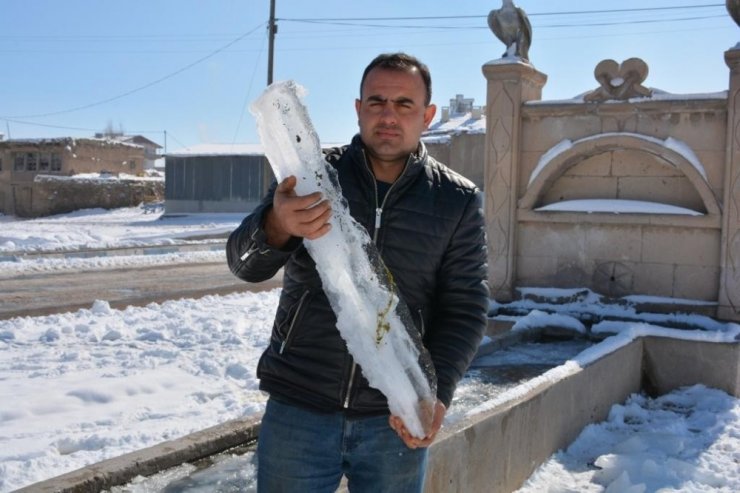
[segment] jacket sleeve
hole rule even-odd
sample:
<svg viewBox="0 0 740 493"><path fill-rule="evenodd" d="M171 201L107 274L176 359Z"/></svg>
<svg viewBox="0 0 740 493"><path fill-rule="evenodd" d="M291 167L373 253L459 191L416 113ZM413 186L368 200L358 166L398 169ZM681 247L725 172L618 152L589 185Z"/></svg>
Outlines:
<svg viewBox="0 0 740 493"><path fill-rule="evenodd" d="M260 282L272 278L277 272L288 260L293 253L302 243L302 238L292 238L283 250L267 245L264 227L265 216L272 206L273 197L277 184L274 182L258 207L244 219L238 228L231 233L227 241L226 248L227 262L232 273L241 279L250 282Z"/></svg>
<svg viewBox="0 0 740 493"><path fill-rule="evenodd" d="M489 296L487 277L487 248L481 192L476 190L469 200L449 244L440 269L437 287L435 310L432 315L431 326L426 335L425 342L435 366L438 384L437 397L449 408L457 384L467 370L486 331Z"/></svg>

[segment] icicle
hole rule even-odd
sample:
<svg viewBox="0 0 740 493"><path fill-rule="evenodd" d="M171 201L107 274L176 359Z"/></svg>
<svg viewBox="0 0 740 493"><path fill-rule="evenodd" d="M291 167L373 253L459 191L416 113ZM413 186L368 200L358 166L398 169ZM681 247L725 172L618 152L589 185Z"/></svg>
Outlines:
<svg viewBox="0 0 740 493"><path fill-rule="evenodd" d="M251 110L257 118L258 128L265 153L279 182L290 174L297 177L296 194L303 195L319 191L330 201L332 209L331 231L317 240L304 240L305 247L316 263L326 294L337 317L337 327L355 361L359 364L370 385L380 390L387 398L391 413L400 416L413 436L420 438L430 432L436 396L436 379L430 357L422 344L407 307L397 294L391 273L384 265L367 231L350 216L348 206L341 193L335 171L323 158L319 140L301 99L306 90L292 81L274 83L252 104Z"/></svg>

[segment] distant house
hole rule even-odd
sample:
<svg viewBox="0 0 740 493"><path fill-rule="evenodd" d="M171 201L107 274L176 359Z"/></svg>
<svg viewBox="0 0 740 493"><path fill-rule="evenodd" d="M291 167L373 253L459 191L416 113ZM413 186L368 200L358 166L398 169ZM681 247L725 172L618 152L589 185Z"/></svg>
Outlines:
<svg viewBox="0 0 740 493"><path fill-rule="evenodd" d="M217 212L249 212L258 204L273 179L273 175L261 145L253 144L202 144L165 154L165 214Z"/></svg>
<svg viewBox="0 0 740 493"><path fill-rule="evenodd" d="M457 96L450 100L449 107L442 107L440 113L440 119L432 124L422 135L422 139L431 155L454 170L460 173L474 182L480 189L484 189L484 159L486 124L484 108L474 105L473 98L464 98L462 94Z"/></svg>
<svg viewBox="0 0 740 493"><path fill-rule="evenodd" d="M133 135L117 134L109 135L101 133L96 133L95 138L102 138L140 146L144 149L144 159L143 166L144 170L155 169L155 163L162 157L157 153L163 147L147 138L140 135Z"/></svg>
<svg viewBox="0 0 740 493"><path fill-rule="evenodd" d="M135 176L143 174L145 155L143 146L104 139L63 137L44 139L13 139L0 141L0 213L29 217L64 211L68 209L61 198L55 198L48 185L41 185L51 177L68 177L81 174L102 173L118 176L122 174ZM84 204L80 197L73 197L76 204ZM91 202L88 207L105 206L107 205Z"/></svg>

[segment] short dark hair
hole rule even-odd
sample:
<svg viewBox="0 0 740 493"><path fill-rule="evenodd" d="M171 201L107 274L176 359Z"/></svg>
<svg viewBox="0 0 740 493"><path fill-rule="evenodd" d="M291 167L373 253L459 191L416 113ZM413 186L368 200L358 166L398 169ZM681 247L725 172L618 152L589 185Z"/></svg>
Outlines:
<svg viewBox="0 0 740 493"><path fill-rule="evenodd" d="M378 55L365 69L362 76L360 87L360 95L362 95L362 88L369 72L375 68L379 68L391 70L406 71L418 70L423 80L426 90L425 105L427 106L431 103L432 89L431 75L428 67L415 57L401 52L396 53L387 53Z"/></svg>

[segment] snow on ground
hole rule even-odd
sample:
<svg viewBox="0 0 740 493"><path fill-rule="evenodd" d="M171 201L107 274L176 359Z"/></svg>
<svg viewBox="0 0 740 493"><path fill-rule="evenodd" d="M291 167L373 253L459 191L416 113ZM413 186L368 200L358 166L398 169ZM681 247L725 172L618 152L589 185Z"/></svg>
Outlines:
<svg viewBox="0 0 740 493"><path fill-rule="evenodd" d="M98 301L89 309L49 316L17 318L0 321L0 491L4 492L108 458L139 449L229 420L263 410L265 398L258 389L255 371L257 360L268 341L278 295L276 291L177 301L113 311L105 301Z"/></svg>
<svg viewBox="0 0 740 493"><path fill-rule="evenodd" d="M196 251L159 254L100 256L81 258L28 258L18 257L11 261L5 261L0 264L0 279L43 272L85 271L128 268L161 265L226 262L225 250L221 247L211 251Z"/></svg>
<svg viewBox="0 0 740 493"><path fill-rule="evenodd" d="M265 401L255 376L256 363L268 340L279 291L272 291L174 301L115 311L102 299L88 309L41 317L26 317L0 321L0 492L6 492L93 463L262 410ZM607 421L586 428L577 441L544 464L522 491L587 492L694 491L740 491L740 400L716 390L695 386L653 400L637 395L613 408ZM107 246L178 243L186 236L226 232L239 224L240 214L221 219L203 215L168 219L139 208L110 211L87 211L40 220L20 221L0 215L0 259L3 250L55 250ZM633 320L601 322L594 329L614 335L582 352L577 346L566 350L567 362L535 378L557 378L638 336L648 334L704 340L738 340L738 324L723 324L706 317L667 314L644 318L629 307L603 305L593 292L570 304L561 305L557 324L582 331L574 313L588 313ZM469 377L463 380L448 418L453 420L514 396L527 388L527 383L510 388L483 403L480 395L489 390ZM524 299L518 307L523 313L507 317L519 323L518 330L530 330L553 323L554 316L543 313L559 307ZM122 259L46 259L29 270L110 268ZM504 351L479 360L471 375L490 370L511 355ZM678 321L702 329L694 331L667 329L659 325ZM193 253L164 255L156 261L188 261ZM543 289L533 292L543 297L568 295L563 290ZM8 267L21 261L0 261L0 277L13 275ZM238 463L228 459L222 463L230 475L240 471ZM218 258L219 252L196 252L204 258ZM537 361L554 364L549 353ZM242 485L251 480L241 471Z"/></svg>
<svg viewBox="0 0 740 493"><path fill-rule="evenodd" d="M179 245L189 238L207 235L224 235L236 228L245 215L240 213L198 214L165 216L162 207L140 206L113 210L97 209L87 209L67 214L24 220L0 214L0 255L24 252L47 251L59 251L152 245Z"/></svg>

